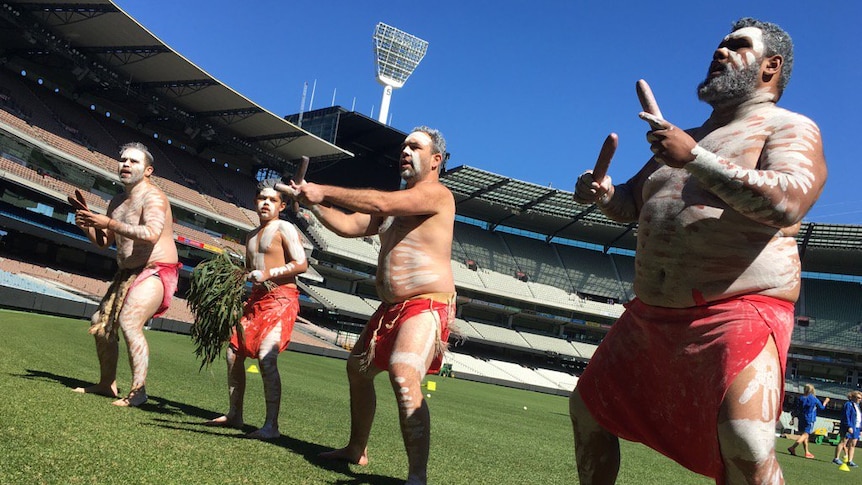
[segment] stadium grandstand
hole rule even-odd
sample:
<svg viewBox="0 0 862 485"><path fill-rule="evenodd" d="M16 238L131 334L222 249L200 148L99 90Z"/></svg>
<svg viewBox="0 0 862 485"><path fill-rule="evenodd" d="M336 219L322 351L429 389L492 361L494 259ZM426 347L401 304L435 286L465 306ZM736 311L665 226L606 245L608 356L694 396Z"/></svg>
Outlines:
<svg viewBox="0 0 862 485"><path fill-rule="evenodd" d="M101 212L120 189L115 162L119 145L129 141L144 141L155 155L154 182L169 195L175 219L175 238L183 266L181 285L168 314L151 322L152 329L186 333L194 320L183 298L191 271L201 261L225 250L242 258L244 234L258 223L251 204L258 179L292 174L302 156L311 157L308 181L394 190L398 187L397 154L405 133L338 106L282 117L252 102L186 60L108 0L78 2L5 0L0 8L0 306L88 319L115 270L114 251L97 249L78 231L66 196L79 189L93 209ZM637 227L607 220L595 206L574 203L571 192L545 187L463 165L449 169L441 179L456 196L457 214L452 260L458 295L457 328L460 338L445 355L445 370L461 378L564 395L570 392L599 343L631 297ZM792 398L806 382L815 382L821 396L833 397L829 412L836 416L848 389L862 387L862 226L802 222L797 241L803 264L803 286L789 358L786 389ZM306 210L287 216L302 230L312 269L300 282L303 320L297 325L291 349L344 357L377 304L373 278L380 244L377 238L342 239L325 228Z"/></svg>

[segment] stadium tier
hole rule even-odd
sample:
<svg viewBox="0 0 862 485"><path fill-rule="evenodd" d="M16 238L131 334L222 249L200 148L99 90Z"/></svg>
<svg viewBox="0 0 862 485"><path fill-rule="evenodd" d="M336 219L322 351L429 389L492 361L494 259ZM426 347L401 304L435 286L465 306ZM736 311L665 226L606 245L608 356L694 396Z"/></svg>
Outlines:
<svg viewBox="0 0 862 485"><path fill-rule="evenodd" d="M65 197L78 189L93 209L104 212L110 199L121 190L116 172L118 145L130 141L144 141L155 155L154 182L166 192L173 207L175 237L184 266L180 289L169 313L152 328L186 333L193 319L183 299L189 272L202 260L226 250L242 258L244 235L258 223L251 205L258 179L293 173L302 155L312 157L308 180L346 185L355 184L389 190L397 188L397 148L406 134L339 106L303 113L303 129L269 112L217 81L164 45L108 1L94 0L91 5L112 21L92 23L84 10L70 7L66 15L40 15L37 4L11 1L0 12L7 25L0 33L5 52L0 77L0 289L40 295L47 301L71 300L81 315L98 300L114 270L113 253L90 246L73 224L74 214ZM446 172L441 180L455 195L457 215L451 262L459 295L456 326L464 340L453 343L445 357L457 376L546 391L570 391L603 337L633 295L635 227L607 220L595 207L574 203L571 193L461 165ZM805 273L788 368L787 391L796 392L806 380L815 381L824 395L843 396L843 389L862 386L862 227L804 222L797 237ZM305 210L289 217L302 231L316 279L301 282L304 321L296 329L330 349L349 348L378 304L373 280L381 241L376 237L347 239L336 236ZM129 56L111 55L131 46L153 46L145 73ZM44 311L45 305L9 297L1 304ZM67 41L73 38L79 47L97 46L101 49L73 49Z"/></svg>

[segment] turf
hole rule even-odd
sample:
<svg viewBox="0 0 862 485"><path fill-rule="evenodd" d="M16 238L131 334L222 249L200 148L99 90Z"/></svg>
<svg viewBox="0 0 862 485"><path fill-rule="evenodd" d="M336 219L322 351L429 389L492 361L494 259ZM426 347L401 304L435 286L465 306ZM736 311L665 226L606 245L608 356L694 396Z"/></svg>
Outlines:
<svg viewBox="0 0 862 485"><path fill-rule="evenodd" d="M0 483L198 484L225 483L338 484L402 484L406 473L406 458L398 429L395 400L385 376L378 377L378 409L369 447L370 464L366 467L340 465L316 459L319 452L346 444L349 422L344 361L293 352L282 353L279 364L283 382L283 400L280 424L283 437L270 443L243 439L239 431L203 427L201 422L224 413L227 399L225 368L221 362L199 372L190 337L161 332L147 332L151 352L148 382L149 402L138 409L115 408L106 397L72 393L71 388L96 382L98 369L92 338L87 333L87 321L0 310ZM432 415L432 449L428 472L432 482L442 484L577 484L566 398L448 378L431 377L438 384L428 400ZM711 484L711 480L694 474L640 445L623 442L619 484ZM790 441L778 439L779 457L788 483L804 483L814 476L830 481L850 478L859 471L841 472L829 462L834 448L827 445L811 445L817 460L790 457L785 450ZM252 426L263 422L263 395L259 374L248 373L245 420ZM127 389L130 375L122 344L118 380L121 390Z"/></svg>

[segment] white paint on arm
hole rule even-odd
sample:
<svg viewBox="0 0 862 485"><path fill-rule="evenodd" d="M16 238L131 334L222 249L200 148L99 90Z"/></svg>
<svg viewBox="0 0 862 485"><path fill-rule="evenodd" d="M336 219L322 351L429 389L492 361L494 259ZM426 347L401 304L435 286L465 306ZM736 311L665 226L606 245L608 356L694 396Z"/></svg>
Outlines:
<svg viewBox="0 0 862 485"><path fill-rule="evenodd" d="M128 224L116 219L109 220L107 228L115 233L127 238L140 241L148 241L154 243L158 240L162 233L166 224L166 217L168 206L168 200L156 190L151 190L143 195L142 205L143 205L141 216L144 224Z"/></svg>
<svg viewBox="0 0 862 485"><path fill-rule="evenodd" d="M800 221L817 198L824 180L818 180L815 164L819 156L819 129L811 122L795 123L789 120L766 139L760 161L761 169L745 168L719 156L698 145L691 152L696 158L684 167L705 187L723 200L736 211L758 222L779 227L787 227ZM741 139L733 152L743 153L748 149L756 149L757 140L736 136ZM731 143L730 139L717 141Z"/></svg>

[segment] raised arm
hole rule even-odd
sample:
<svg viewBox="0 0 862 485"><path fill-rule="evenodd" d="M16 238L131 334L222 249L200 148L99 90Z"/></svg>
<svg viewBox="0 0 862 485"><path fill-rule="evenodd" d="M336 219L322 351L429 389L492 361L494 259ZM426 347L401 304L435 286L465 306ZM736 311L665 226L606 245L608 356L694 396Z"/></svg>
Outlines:
<svg viewBox="0 0 862 485"><path fill-rule="evenodd" d="M154 244L158 241L164 229L166 222L166 217L168 210L169 202L165 196L159 192L153 190L146 194L143 207L142 216L142 224L130 224L114 219L109 219L106 224L106 228L111 232L118 234L130 239L138 241L143 241Z"/></svg>
<svg viewBox="0 0 862 485"><path fill-rule="evenodd" d="M623 184L613 185L610 177L606 175L601 181L596 181L593 176L593 171L589 170L582 174L576 182L574 200L584 204L595 203L602 212L609 218L615 221L625 223L638 221L640 209L643 203L641 195L643 184L649 175L661 166L652 158L636 175Z"/></svg>
<svg viewBox="0 0 862 485"><path fill-rule="evenodd" d="M787 227L799 223L820 195L826 180L827 173L820 132L813 122L799 115L794 115L791 119L779 121L777 130L767 137L760 160L759 168L751 169L743 168L698 146L691 151L695 158L684 167L700 181L703 186L719 197L736 211L755 221L775 227Z"/></svg>
<svg viewBox="0 0 862 485"><path fill-rule="evenodd" d="M439 182L423 182L406 189L390 192L371 189L354 189L309 183L298 185L292 184L292 189L296 191L297 197L303 204L309 206L321 222L331 230L344 237L355 237L376 234L382 221L390 216L432 215L455 203L451 193ZM354 212L349 214L331 206L338 206Z"/></svg>
<svg viewBox="0 0 862 485"><path fill-rule="evenodd" d="M92 226L88 226L86 222L87 218L92 214L96 214L86 210L78 210L76 213L76 224L93 244L103 248L111 246L114 242L114 235L112 232Z"/></svg>
<svg viewBox="0 0 862 485"><path fill-rule="evenodd" d="M83 228L94 229L106 229L109 243L113 241L116 234L137 241L143 241L155 244L159 239L166 224L166 216L169 206L169 202L165 196L157 191L151 191L145 195L142 213L142 224L130 224L114 219L107 215L98 214L88 211L76 211L76 224ZM113 202L107 213L113 214ZM91 231L87 231L89 237Z"/></svg>

